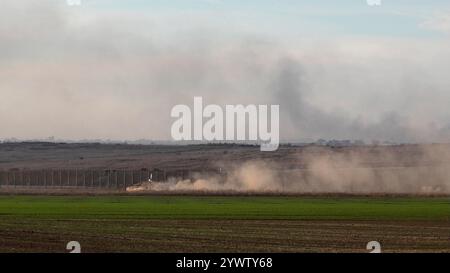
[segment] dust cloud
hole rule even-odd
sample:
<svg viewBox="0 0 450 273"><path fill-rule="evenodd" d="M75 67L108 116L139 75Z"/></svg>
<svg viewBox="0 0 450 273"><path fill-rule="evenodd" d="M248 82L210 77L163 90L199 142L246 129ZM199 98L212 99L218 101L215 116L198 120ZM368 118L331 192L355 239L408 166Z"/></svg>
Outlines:
<svg viewBox="0 0 450 273"><path fill-rule="evenodd" d="M362 149L358 150L336 151L329 149L320 149L316 152L298 156L298 161L302 163L302 168L287 169L282 162L255 160L247 161L241 164L220 164L221 168L228 170L226 174L205 177L199 176L191 180L179 180L173 179L166 182L156 183L145 183L129 191L172 192L255 193L267 193L316 194L320 193L355 194L399 194L430 195L445 195L450 193L450 154L448 149L440 149L439 145L428 145L419 148L412 156L406 156L395 151Z"/></svg>

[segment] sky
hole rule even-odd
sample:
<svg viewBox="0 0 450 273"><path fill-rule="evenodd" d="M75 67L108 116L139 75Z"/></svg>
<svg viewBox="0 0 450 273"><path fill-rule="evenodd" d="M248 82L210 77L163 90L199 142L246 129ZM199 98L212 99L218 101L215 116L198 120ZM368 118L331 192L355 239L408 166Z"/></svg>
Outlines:
<svg viewBox="0 0 450 273"><path fill-rule="evenodd" d="M383 140L401 142L450 142L450 37L450 1L382 0L380 6L370 6L365 0L317 1L281 0L126 0L81 0L81 5L68 5L67 0L1 0L0 10L0 139L13 138L25 139L54 137L59 139L170 140L171 123L170 111L175 104L192 105L194 96L203 96L205 104L280 104L280 138L287 141L310 141L318 139L346 139Z"/></svg>

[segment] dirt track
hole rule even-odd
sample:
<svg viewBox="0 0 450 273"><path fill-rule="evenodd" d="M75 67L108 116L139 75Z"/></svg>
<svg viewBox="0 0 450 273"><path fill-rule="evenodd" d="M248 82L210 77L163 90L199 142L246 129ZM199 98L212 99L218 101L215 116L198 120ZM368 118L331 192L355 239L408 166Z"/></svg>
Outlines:
<svg viewBox="0 0 450 273"><path fill-rule="evenodd" d="M270 192L262 192L258 191L252 192L220 191L221 192L201 191L160 191L128 192L123 189L92 188L74 187L27 187L19 186L15 187L9 186L0 186L0 195L20 195L69 196L106 196L110 195L121 196L287 196L310 197L395 197L449 197L450 195L446 194L410 194L376 193L359 194L349 193L329 193L325 192L321 193Z"/></svg>

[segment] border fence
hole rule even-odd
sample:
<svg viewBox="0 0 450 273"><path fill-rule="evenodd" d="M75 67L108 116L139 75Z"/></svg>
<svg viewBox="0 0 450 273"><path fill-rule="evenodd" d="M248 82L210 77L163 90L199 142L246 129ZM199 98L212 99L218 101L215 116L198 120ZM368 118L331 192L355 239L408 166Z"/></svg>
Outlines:
<svg viewBox="0 0 450 273"><path fill-rule="evenodd" d="M15 169L17 170L0 171L0 187L29 187L60 188L67 188L71 187L78 188L95 188L118 189L125 189L130 186L146 181L163 182L171 178L180 179L184 180L193 178L193 173L187 170L167 171L156 169L151 170L144 168L137 170L96 169L76 169L24 170Z"/></svg>

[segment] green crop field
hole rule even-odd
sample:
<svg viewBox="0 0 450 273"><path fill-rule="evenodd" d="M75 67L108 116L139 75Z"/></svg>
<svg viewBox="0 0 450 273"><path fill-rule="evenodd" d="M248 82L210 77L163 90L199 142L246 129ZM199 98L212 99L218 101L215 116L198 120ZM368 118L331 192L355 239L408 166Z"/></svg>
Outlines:
<svg viewBox="0 0 450 273"><path fill-rule="evenodd" d="M245 252L305 252L339 251L346 252L365 252L365 243L372 240L380 240L386 251L450 252L450 198L404 197L299 197L225 196L91 196L0 196L0 251L35 252L65 252L65 242L73 240L79 241L86 252L116 251L121 252L226 252L230 251Z"/></svg>
<svg viewBox="0 0 450 273"><path fill-rule="evenodd" d="M360 219L371 220L447 220L450 215L450 199L438 198L327 198L301 197L216 197L167 196L101 197L72 197L18 196L14 197L2 196L0 200L0 216L5 217L35 217L53 219L89 219L93 218L110 219L306 219L351 220Z"/></svg>

